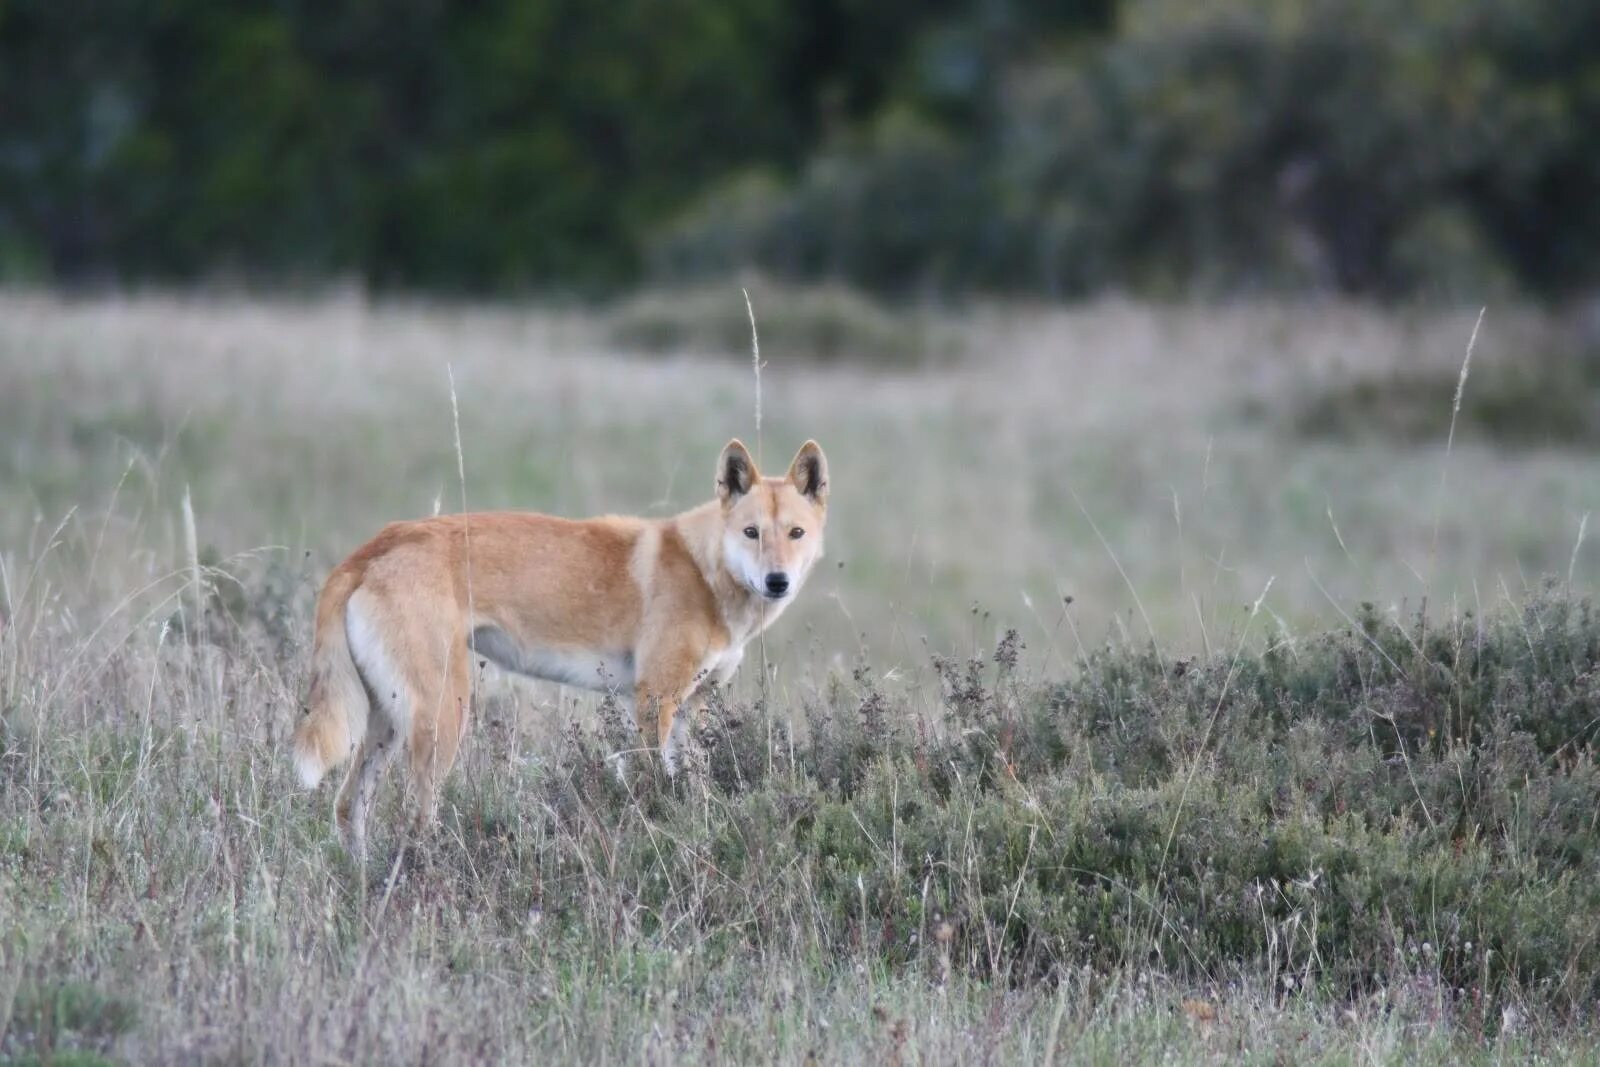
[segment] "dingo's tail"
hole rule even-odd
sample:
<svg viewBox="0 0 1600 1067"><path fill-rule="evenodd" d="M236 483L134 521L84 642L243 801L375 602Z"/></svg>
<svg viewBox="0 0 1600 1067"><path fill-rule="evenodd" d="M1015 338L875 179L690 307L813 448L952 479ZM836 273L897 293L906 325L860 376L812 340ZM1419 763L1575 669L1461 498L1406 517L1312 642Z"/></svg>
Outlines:
<svg viewBox="0 0 1600 1067"><path fill-rule="evenodd" d="M305 786L314 788L326 771L347 759L365 735L369 706L366 688L351 655L346 628L346 605L360 582L359 572L341 568L330 577L320 594L316 608L310 689L307 707L293 734L294 763Z"/></svg>

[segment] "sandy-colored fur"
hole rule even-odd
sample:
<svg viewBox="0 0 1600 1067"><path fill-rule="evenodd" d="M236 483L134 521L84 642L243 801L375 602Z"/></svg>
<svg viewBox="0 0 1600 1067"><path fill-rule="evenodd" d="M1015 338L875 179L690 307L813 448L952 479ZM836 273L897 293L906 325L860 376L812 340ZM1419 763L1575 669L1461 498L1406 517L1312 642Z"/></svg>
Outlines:
<svg viewBox="0 0 1600 1067"><path fill-rule="evenodd" d="M745 644L780 615L821 553L828 487L825 458L813 441L802 447L784 478L762 478L744 446L733 440L718 459L715 500L668 519L606 517L577 521L530 513L502 512L447 516L392 524L335 568L321 591L316 612L310 696L293 740L295 764L308 787L344 759L355 756L335 805L336 826L354 852L363 850L366 809L379 775L399 747L405 749L420 820L428 819L469 722L472 656L488 657L509 670L596 689L612 689L631 701L644 738L674 768L678 712L709 676L724 681L737 668ZM778 574L789 582L782 596L769 595Z"/></svg>

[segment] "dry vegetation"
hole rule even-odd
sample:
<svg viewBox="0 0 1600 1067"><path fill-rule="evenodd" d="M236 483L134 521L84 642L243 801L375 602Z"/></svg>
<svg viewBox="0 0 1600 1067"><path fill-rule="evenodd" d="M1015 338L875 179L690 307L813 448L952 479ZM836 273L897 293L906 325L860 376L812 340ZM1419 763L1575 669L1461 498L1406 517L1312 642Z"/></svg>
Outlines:
<svg viewBox="0 0 1600 1067"><path fill-rule="evenodd" d="M764 444L777 457L814 434L835 468L829 562L769 644L770 674L747 669L712 718L703 773L673 787L647 773L620 786L603 769L617 726L566 692L492 678L436 837L407 847L380 824L369 869L353 869L329 839L326 796L296 789L281 753L302 688L310 597L328 564L386 519L459 502L445 360L459 392L470 505L665 513L704 497L718 445L751 429L748 368L715 333L673 332L671 352L619 350L617 321L556 312L154 298L81 302L17 294L0 299L0 764L0 1058L49 1061L428 1062L482 1060L956 1062L1588 1060L1600 987L1600 779L1591 746L1600 711L1600 623L1584 602L1600 570L1581 523L1600 503L1600 460L1542 406L1566 410L1594 384L1551 352L1591 359L1580 324L1491 308L1467 385L1531 382L1516 405L1464 405L1453 449L1384 406L1435 394L1445 419L1474 313L1384 314L1344 306L1157 310L1108 302L1072 312L999 310L905 323L948 346L931 365L846 361L856 304L766 340ZM828 362L784 348L824 337ZM398 816L405 799L391 786L376 817Z"/></svg>

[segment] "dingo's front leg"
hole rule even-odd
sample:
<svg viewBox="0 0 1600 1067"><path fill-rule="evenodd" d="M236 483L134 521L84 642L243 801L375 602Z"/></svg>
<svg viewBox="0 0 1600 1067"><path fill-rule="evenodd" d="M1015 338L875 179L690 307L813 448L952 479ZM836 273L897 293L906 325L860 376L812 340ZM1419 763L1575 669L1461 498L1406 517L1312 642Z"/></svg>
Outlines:
<svg viewBox="0 0 1600 1067"><path fill-rule="evenodd" d="M675 728L680 709L700 682L700 658L686 648L660 652L643 663L635 689L635 709L638 726L646 744L658 746L669 777L676 774L682 730Z"/></svg>

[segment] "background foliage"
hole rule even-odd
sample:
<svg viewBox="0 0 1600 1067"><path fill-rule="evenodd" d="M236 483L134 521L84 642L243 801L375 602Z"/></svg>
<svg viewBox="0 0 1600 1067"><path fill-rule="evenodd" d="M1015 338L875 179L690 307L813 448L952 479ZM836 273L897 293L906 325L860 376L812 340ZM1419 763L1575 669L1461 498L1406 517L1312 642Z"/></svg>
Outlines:
<svg viewBox="0 0 1600 1067"><path fill-rule="evenodd" d="M1521 289L1556 294L1593 281L1600 252L1589 199L1600 178L1600 10L1582 0L1399 3L1395 0L1234 0L1197 6L1163 0L829 1L801 6L770 0L629 0L595 7L570 0L368 3L10 0L0 11L0 278L118 281L226 276L289 282L353 274L378 285L433 289L606 291L644 277L714 276L751 263L788 279L830 278L900 295L1006 289L1067 296L1112 286L1158 293L1306 288L1383 294Z"/></svg>

